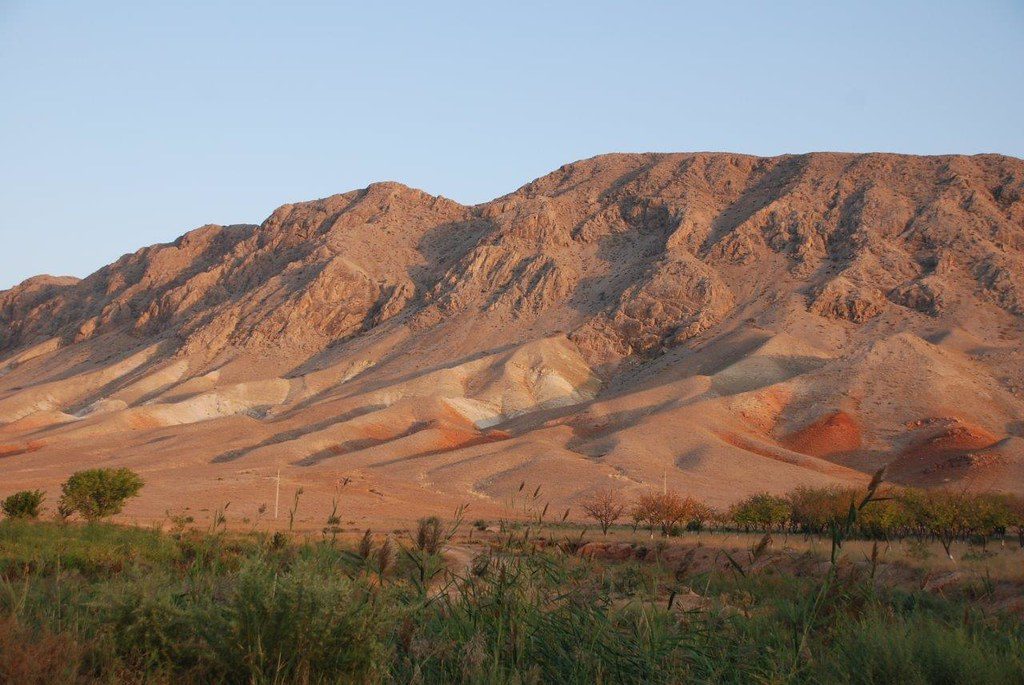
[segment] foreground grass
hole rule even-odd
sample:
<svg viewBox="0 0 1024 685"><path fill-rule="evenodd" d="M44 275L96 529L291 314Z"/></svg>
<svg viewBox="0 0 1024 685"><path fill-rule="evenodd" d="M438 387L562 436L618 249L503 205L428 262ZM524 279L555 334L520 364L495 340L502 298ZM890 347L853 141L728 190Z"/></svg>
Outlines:
<svg viewBox="0 0 1024 685"><path fill-rule="evenodd" d="M0 682L224 682L235 683L352 682L500 683L571 682L1013 683L1024 682L1024 629L1016 619L983 613L972 601L883 588L856 573L809 578L752 572L687 574L683 569L636 561L618 563L584 559L556 546L537 549L528 541L511 538L486 550L465 569L432 570L425 580L410 556L399 555L381 571L380 544L366 556L325 540L298 543L262 535L188 534L172 536L153 531L104 525L71 526L0 521Z"/></svg>

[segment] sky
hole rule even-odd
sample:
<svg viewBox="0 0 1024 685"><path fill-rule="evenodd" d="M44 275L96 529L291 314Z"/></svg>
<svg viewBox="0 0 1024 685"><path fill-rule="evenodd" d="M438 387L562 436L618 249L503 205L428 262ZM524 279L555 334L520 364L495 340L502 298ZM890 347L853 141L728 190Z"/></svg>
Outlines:
<svg viewBox="0 0 1024 685"><path fill-rule="evenodd" d="M997 152L1024 158L1024 0L844 2L629 2L427 2L217 2L0 1L0 290L38 273L84 275L141 246L166 241L205 223L259 223L281 204L331 195L390 179L472 205L502 195L568 162L607 152L709 150L769 155L823 150L890 151L922 154Z"/></svg>

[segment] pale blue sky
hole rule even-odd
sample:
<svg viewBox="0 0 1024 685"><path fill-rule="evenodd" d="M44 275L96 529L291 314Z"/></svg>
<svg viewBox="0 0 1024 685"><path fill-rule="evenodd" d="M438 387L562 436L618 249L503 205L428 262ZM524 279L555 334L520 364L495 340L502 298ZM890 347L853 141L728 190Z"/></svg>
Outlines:
<svg viewBox="0 0 1024 685"><path fill-rule="evenodd" d="M83 275L140 246L169 240L203 223L259 222L281 203L321 197L389 178L467 203L486 201L572 160L612 151L724 150L760 154L830 150L960 153L995 152L1024 157L1024 4L1023 0L899 2L408 2L64 2L0 0L0 289L40 272Z"/></svg>

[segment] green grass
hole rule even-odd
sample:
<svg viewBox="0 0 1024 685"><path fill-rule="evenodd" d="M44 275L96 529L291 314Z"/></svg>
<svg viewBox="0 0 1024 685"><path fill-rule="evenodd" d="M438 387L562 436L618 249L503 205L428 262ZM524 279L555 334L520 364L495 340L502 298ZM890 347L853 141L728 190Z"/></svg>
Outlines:
<svg viewBox="0 0 1024 685"><path fill-rule="evenodd" d="M6 518L0 525L0 576L9 577L28 572L43 573L55 572L59 564L63 571L76 571L86 574L113 574L130 567L166 566L180 560L181 548L173 539L154 530L95 523L73 527Z"/></svg>
<svg viewBox="0 0 1024 685"><path fill-rule="evenodd" d="M1024 683L1024 633L1020 621L988 612L965 600L883 588L860 577L803 578L775 573L708 573L676 578L675 569L637 561L619 563L588 560L559 550L507 542L468 569L450 569L425 585L408 559L380 578L373 565L345 546L319 541L286 544L267 536L187 533L178 537L135 528L2 521L0 525L0 682L72 682L279 683L303 682L634 683L822 683ZM668 597L691 588L707 599L698 610L668 609Z"/></svg>
<svg viewBox="0 0 1024 685"><path fill-rule="evenodd" d="M1020 658L1021 643L1019 628L1015 636L988 629L937 620L928 614L894 615L876 607L859 619L843 623L837 631L828 659L823 669L831 682L868 683L903 683L916 685L930 683L1018 683L1022 681Z"/></svg>

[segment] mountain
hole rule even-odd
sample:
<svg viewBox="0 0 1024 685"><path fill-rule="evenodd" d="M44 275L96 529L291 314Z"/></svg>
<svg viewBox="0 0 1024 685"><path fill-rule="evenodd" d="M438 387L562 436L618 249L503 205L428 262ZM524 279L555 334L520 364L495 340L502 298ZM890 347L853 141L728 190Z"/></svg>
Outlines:
<svg viewBox="0 0 1024 685"><path fill-rule="evenodd" d="M228 501L249 517L272 498L279 468L284 491L305 487L310 521L321 515L344 477L352 479L341 495L348 517L401 520L468 502L481 517L502 511L521 482L542 486L540 498L562 508L594 489L612 484L628 493L666 485L722 506L753 491L785 491L799 484L858 483L883 464L898 483L1021 490L1024 480L1024 160L995 155L918 157L901 155L817 153L764 158L734 154L611 154L573 163L491 202L469 207L392 182L278 209L260 225L206 226L124 257L83 280L38 276L0 294L0 471L5 487L54 487L73 470L95 465L129 465L149 482L131 515L159 519L168 508L211 509Z"/></svg>

